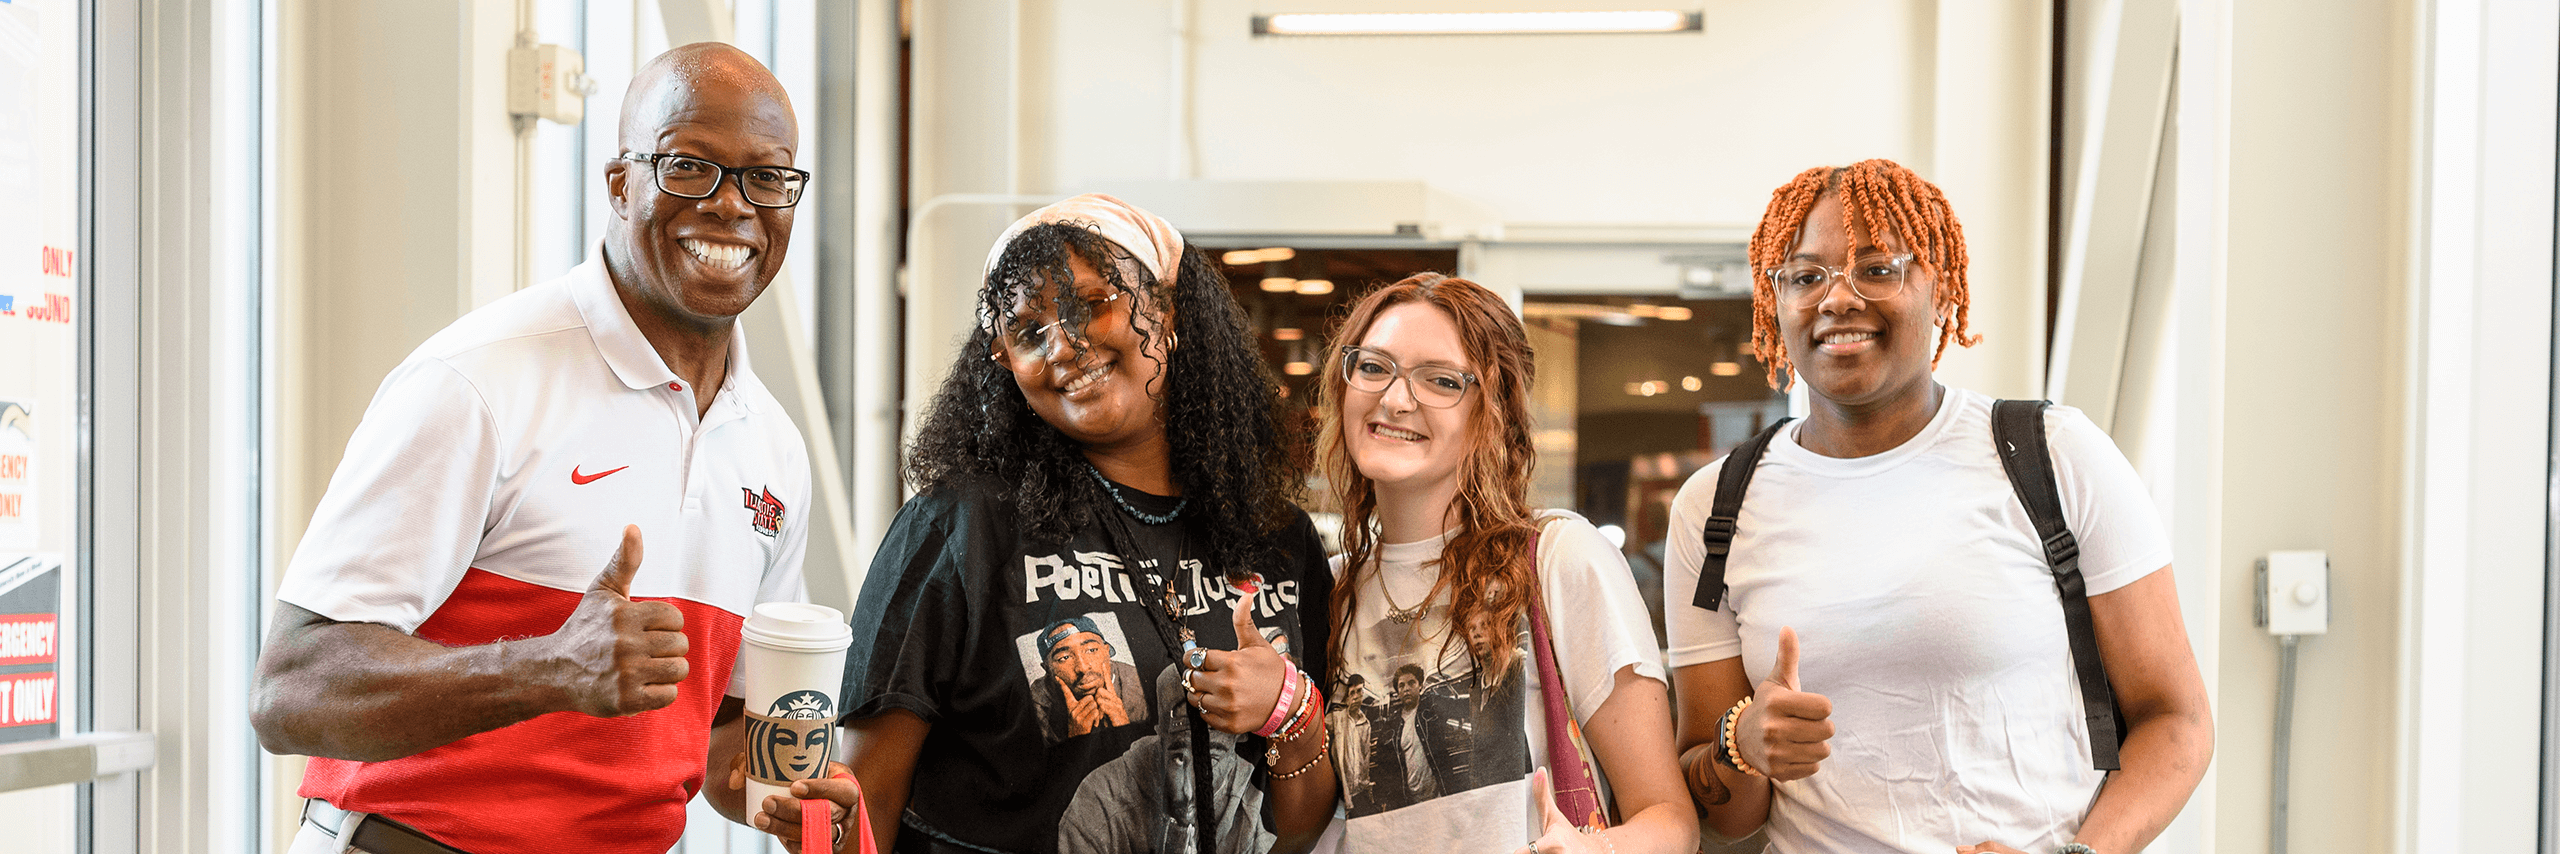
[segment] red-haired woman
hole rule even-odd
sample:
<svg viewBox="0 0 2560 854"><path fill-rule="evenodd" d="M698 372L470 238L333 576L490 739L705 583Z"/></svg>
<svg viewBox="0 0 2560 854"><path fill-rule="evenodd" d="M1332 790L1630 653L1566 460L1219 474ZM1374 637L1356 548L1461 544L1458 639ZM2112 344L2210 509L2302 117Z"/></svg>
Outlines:
<svg viewBox="0 0 2560 854"><path fill-rule="evenodd" d="M1335 561L1331 748L1345 798L1344 850L1659 852L1693 852L1697 827L1673 763L1669 706L1646 610L1620 553L1585 520L1567 512L1533 513L1524 496L1534 457L1526 408L1533 358L1518 318L1500 297L1469 281L1424 273L1368 293L1342 323L1322 389L1320 461L1344 514L1345 556ZM1582 768L1581 757L1550 756L1544 692L1559 690L1610 787L1575 786L1575 773L1537 775L1536 768ZM1622 823L1610 828L1601 812L1600 791L1610 792ZM1560 809L1549 778L1562 780L1566 809ZM1540 678L1542 656L1560 677Z"/></svg>
<svg viewBox="0 0 2560 854"><path fill-rule="evenodd" d="M2104 433L2076 410L2055 406L2021 422L2044 433L2062 517L2078 544L2077 566L2098 654L2124 723L2118 772L2096 770L2115 739L2097 743L2087 722L2056 570L1993 441L1993 400L1934 381L1934 360L1949 342L1970 345L1964 245L1956 219L1938 188L1888 160L1808 170L1777 191L1752 240L1756 349L1777 386L1791 368L1810 391L1810 417L1778 427L1746 488L1720 581L1701 597L1702 537L1726 459L1695 474L1674 500L1665 595L1685 779L1715 834L1738 837L1766 824L1772 852L2137 852L2155 838L2191 795L2211 755L2210 710L2180 617L2167 538L2141 481Z"/></svg>

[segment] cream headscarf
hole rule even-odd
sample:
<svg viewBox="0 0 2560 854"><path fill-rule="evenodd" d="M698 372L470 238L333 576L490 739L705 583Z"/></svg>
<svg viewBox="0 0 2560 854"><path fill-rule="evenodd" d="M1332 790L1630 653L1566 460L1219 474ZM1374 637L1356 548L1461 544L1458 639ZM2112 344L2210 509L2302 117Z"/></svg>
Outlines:
<svg viewBox="0 0 2560 854"><path fill-rule="evenodd" d="M1046 223L1063 223L1087 227L1126 250L1150 271L1160 285L1169 287L1175 284L1184 245L1183 236L1162 218L1108 195L1095 193L1072 197L1039 209L1014 222L998 237L986 258L982 275L994 272L1008 243L1028 229Z"/></svg>

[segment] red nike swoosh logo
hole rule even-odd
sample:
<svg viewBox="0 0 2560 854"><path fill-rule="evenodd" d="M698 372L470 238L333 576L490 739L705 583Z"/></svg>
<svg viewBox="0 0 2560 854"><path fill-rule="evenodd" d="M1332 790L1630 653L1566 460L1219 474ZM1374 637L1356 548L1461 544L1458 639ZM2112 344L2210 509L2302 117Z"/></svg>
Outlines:
<svg viewBox="0 0 2560 854"><path fill-rule="evenodd" d="M579 474L578 467L574 466L570 477L574 484L584 485L628 468L628 465L590 475Z"/></svg>

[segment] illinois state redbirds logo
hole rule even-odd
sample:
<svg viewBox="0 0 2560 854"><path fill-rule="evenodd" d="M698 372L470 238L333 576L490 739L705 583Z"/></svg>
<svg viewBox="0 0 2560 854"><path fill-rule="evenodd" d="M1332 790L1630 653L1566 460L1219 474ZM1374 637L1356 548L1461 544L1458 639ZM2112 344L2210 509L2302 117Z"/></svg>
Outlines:
<svg viewBox="0 0 2560 854"><path fill-rule="evenodd" d="M742 488L745 508L755 511L751 524L756 531L768 537L777 536L785 511L785 506L766 489L759 494L758 489Z"/></svg>

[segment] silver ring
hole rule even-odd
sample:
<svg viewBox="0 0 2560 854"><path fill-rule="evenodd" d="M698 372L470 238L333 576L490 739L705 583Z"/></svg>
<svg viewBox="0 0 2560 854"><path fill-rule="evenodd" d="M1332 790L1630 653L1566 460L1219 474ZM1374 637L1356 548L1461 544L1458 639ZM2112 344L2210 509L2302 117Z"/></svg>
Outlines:
<svg viewBox="0 0 2560 854"><path fill-rule="evenodd" d="M1181 684L1187 693L1194 694L1201 693L1193 686L1192 679L1192 673L1186 672L1182 678Z"/></svg>
<svg viewBox="0 0 2560 854"><path fill-rule="evenodd" d="M1204 667L1208 649L1196 647L1188 651L1186 656L1189 669L1197 670Z"/></svg>

